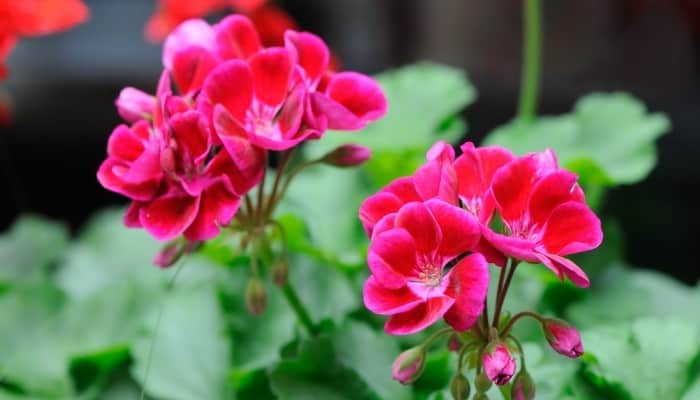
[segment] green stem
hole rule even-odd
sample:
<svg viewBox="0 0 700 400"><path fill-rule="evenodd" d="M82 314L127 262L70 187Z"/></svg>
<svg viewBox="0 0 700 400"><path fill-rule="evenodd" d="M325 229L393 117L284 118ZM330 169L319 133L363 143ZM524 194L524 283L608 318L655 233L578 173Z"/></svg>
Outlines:
<svg viewBox="0 0 700 400"><path fill-rule="evenodd" d="M258 187L257 196L257 205L254 212L255 214L254 223L258 226L264 225L263 217L263 208L265 203L264 200L264 190L266 174L264 173ZM267 156L264 157L264 163L267 164Z"/></svg>
<svg viewBox="0 0 700 400"><path fill-rule="evenodd" d="M317 329L314 324L308 312L302 303L291 283L287 282L282 288L283 293L290 306L296 314L298 320L304 327L309 335L313 336L317 333Z"/></svg>
<svg viewBox="0 0 700 400"><path fill-rule="evenodd" d="M435 332L430 336L423 342L423 346L427 348L437 339L442 336L453 331L453 328L449 327L448 328L444 328L439 330Z"/></svg>
<svg viewBox="0 0 700 400"><path fill-rule="evenodd" d="M514 325L518 320L524 317L530 317L542 322L543 318L539 315L535 313L528 311L524 311L516 314L512 317L507 325L503 328L502 336L507 336Z"/></svg>
<svg viewBox="0 0 700 400"><path fill-rule="evenodd" d="M541 0L525 0L525 6L523 24L523 41L524 53L518 114L517 119L528 122L532 120L535 116L538 102L538 93L540 76L542 31L541 26Z"/></svg>
<svg viewBox="0 0 700 400"><path fill-rule="evenodd" d="M503 289L505 276L510 265L510 260L509 258L507 264L500 269L498 284L497 288L495 308L492 326L497 328L500 316L504 296Z"/></svg>
<svg viewBox="0 0 700 400"><path fill-rule="evenodd" d="M277 194L278 189L282 176L287 165L290 159L294 149L290 149L290 150L283 152L279 163L277 168L277 172L275 178L267 203L263 212L265 219L269 219L271 217L274 210L274 205Z"/></svg>

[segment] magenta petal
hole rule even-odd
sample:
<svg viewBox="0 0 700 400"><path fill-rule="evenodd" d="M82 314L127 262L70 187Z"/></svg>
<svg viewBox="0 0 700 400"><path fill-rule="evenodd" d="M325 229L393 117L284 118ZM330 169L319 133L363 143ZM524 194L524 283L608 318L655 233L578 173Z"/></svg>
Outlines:
<svg viewBox="0 0 700 400"><path fill-rule="evenodd" d="M124 225L130 228L141 228L142 226L140 222L139 217L140 210L143 205L143 203L136 201L132 201L128 207L125 213L123 221L124 221Z"/></svg>
<svg viewBox="0 0 700 400"><path fill-rule="evenodd" d="M240 15L231 15L220 21L214 28L216 53L222 60L235 59L246 59L258 52L261 48L260 38L255 27L249 19Z"/></svg>
<svg viewBox="0 0 700 400"><path fill-rule="evenodd" d="M309 83L313 85L318 82L322 74L326 71L330 57L330 53L324 41L319 37L311 33L288 30L284 35L285 47L291 51L295 58L296 62L304 71L305 76Z"/></svg>
<svg viewBox="0 0 700 400"><path fill-rule="evenodd" d="M484 237L494 248L508 256L512 256L518 259L530 262L537 262L538 260L535 254L536 243L530 240L523 239L507 236L493 232L492 230L487 227L482 227L482 234Z"/></svg>
<svg viewBox="0 0 700 400"><path fill-rule="evenodd" d="M553 209L559 205L566 202L571 201L578 192L576 189L579 186L576 184L577 176L569 171L563 170L558 170L550 173L541 178L534 186L530 197L529 208L529 213L532 223L538 226L543 226L551 214Z"/></svg>
<svg viewBox="0 0 700 400"><path fill-rule="evenodd" d="M147 201L151 199L158 189L160 178L135 182L130 182L125 180L125 176L131 172L130 166L123 162L114 158L110 157L103 162L100 166L97 173L97 179L103 187L111 191L122 194L134 200L138 200Z"/></svg>
<svg viewBox="0 0 700 400"><path fill-rule="evenodd" d="M390 213L381 218L376 224L371 234L371 239L388 230L395 228L395 223L396 213Z"/></svg>
<svg viewBox="0 0 700 400"><path fill-rule="evenodd" d="M184 233L184 236L191 241L201 241L210 239L216 237L220 231L219 226L227 226L237 211L240 204L240 198L234 195L221 183L217 183L204 190L200 202L199 210L196 217Z"/></svg>
<svg viewBox="0 0 700 400"><path fill-rule="evenodd" d="M560 256L553 254L547 254L537 253L539 260L547 267L558 275L562 281L565 274L570 279L573 284L586 289L590 284L588 277L582 269L572 261Z"/></svg>
<svg viewBox="0 0 700 400"><path fill-rule="evenodd" d="M384 192L380 192L367 198L361 205L359 211L359 217L368 236L372 236L372 232L375 225L378 221L388 214L398 211L403 203L397 196L391 193Z"/></svg>
<svg viewBox="0 0 700 400"><path fill-rule="evenodd" d="M462 332L472 327L482 312L489 285L489 276L488 265L485 259L481 254L476 253L462 259L454 268L449 271L445 279L449 279L449 285L445 294L455 299L455 302L445 315L446 322L458 331Z"/></svg>
<svg viewBox="0 0 700 400"><path fill-rule="evenodd" d="M247 133L221 104L217 104L214 110L214 116L213 118L215 130L218 136L232 160L240 170L243 175L254 175L261 165L264 165L265 151L255 146L248 140Z"/></svg>
<svg viewBox="0 0 700 400"><path fill-rule="evenodd" d="M455 171L451 162L445 162L438 160L432 160L418 168L414 175L414 182L416 190L423 199L439 198L451 204L457 204L457 177Z"/></svg>
<svg viewBox="0 0 700 400"><path fill-rule="evenodd" d="M261 51L254 55L249 61L253 79L256 99L270 106L277 106L283 102L289 89L293 68L292 58L286 49L279 47L273 47Z"/></svg>
<svg viewBox="0 0 700 400"><path fill-rule="evenodd" d="M502 252L498 250L487 240L482 236L476 246L474 251L481 254L485 257L488 262L496 265L503 268L506 264L506 256Z"/></svg>
<svg viewBox="0 0 700 400"><path fill-rule="evenodd" d="M424 254L433 254L438 248L442 239L442 234L436 220L425 204L417 202L412 202L402 206L396 217L396 226L404 229L409 232L415 242L415 245L418 252Z"/></svg>
<svg viewBox="0 0 700 400"><path fill-rule="evenodd" d="M409 177L400 177L394 180L387 185L382 191L390 192L396 195L403 203L407 203L413 201L419 201L423 200L418 194L415 188L414 181L412 177L408 176Z"/></svg>
<svg viewBox="0 0 700 400"><path fill-rule="evenodd" d="M599 246L603 237L600 220L584 203L576 202L569 202L558 205L552 212L544 228L544 233L542 241L548 253L557 254L563 256L590 250Z"/></svg>
<svg viewBox="0 0 700 400"><path fill-rule="evenodd" d="M197 102L197 108L208 116L212 116L215 105L220 103L237 121L242 121L253 99L253 81L252 74L248 66L245 62L238 60L231 60L220 65L211 72L205 81Z"/></svg>
<svg viewBox="0 0 700 400"><path fill-rule="evenodd" d="M191 110L183 113L174 115L169 121L171 129L172 137L177 142L177 154L183 160L183 164L188 164L193 167L202 163L209 152L209 134L207 130L207 125L202 114L197 111Z"/></svg>
<svg viewBox="0 0 700 400"><path fill-rule="evenodd" d="M200 199L199 197L180 196L174 197L160 198L145 204L140 211L140 222L145 229L158 240L170 240L175 238L184 232L196 217L198 212Z"/></svg>
<svg viewBox="0 0 700 400"><path fill-rule="evenodd" d="M367 257L368 265L372 273L383 286L390 289L397 289L405 285L408 276L411 276L416 266L416 248L414 240L406 230L402 229L391 229L375 237L371 242Z"/></svg>
<svg viewBox="0 0 700 400"><path fill-rule="evenodd" d="M537 164L533 157L528 156L517 159L507 164L498 170L493 177L492 188L493 194L501 217L506 221L511 221L519 219L527 210L529 198L532 186L536 178Z"/></svg>
<svg viewBox="0 0 700 400"><path fill-rule="evenodd" d="M173 60L172 75L175 83L181 94L189 96L193 95L196 91L200 90L204 81L208 75L217 65L217 61L210 51L198 46L192 46L175 53Z"/></svg>
<svg viewBox="0 0 700 400"><path fill-rule="evenodd" d="M394 335L406 335L415 333L426 328L441 318L454 303L454 300L445 296L432 298L410 310L394 315L385 323L385 332Z"/></svg>
<svg viewBox="0 0 700 400"><path fill-rule="evenodd" d="M114 157L127 161L134 161L144 152L144 144L141 138L136 135L130 128L123 124L116 127L112 132L109 138L107 146L107 151L108 155Z"/></svg>
<svg viewBox="0 0 700 400"><path fill-rule="evenodd" d="M430 200L426 204L436 221L442 234L442 240L438 249L438 253L444 257L451 258L467 251L473 250L481 237L481 229L479 223L473 215L462 209L439 200Z"/></svg>
<svg viewBox="0 0 700 400"><path fill-rule="evenodd" d="M258 164L252 164L249 168L244 171L240 170L232 161L227 152L222 151L217 154L209 163L205 172L205 176L215 178L225 176L228 180L233 192L239 196L245 195L249 190L260 182L265 171L265 159L264 152Z"/></svg>
<svg viewBox="0 0 700 400"><path fill-rule="evenodd" d="M201 19L190 19L177 26L168 36L163 47L163 65L167 70L172 70L176 53L190 46L199 46L209 50L214 37L212 28L207 22Z"/></svg>
<svg viewBox="0 0 700 400"><path fill-rule="evenodd" d="M344 107L365 124L376 120L383 116L387 110L387 101L381 88L376 81L365 75L353 72L342 72L332 76L326 90L326 94L328 98ZM334 129L343 129L340 127L336 127L335 121L329 118L329 128Z"/></svg>
<svg viewBox="0 0 700 400"><path fill-rule="evenodd" d="M138 89L131 87L127 87L122 89L115 103L117 107L118 112L123 119L128 122L135 122L149 116L153 115L155 108L155 97L148 94Z"/></svg>
<svg viewBox="0 0 700 400"><path fill-rule="evenodd" d="M396 289L388 289L381 285L374 276L370 276L364 285L363 296L365 306L371 311L377 314L384 315L390 315L400 313L411 309L424 301L414 294L406 286Z"/></svg>

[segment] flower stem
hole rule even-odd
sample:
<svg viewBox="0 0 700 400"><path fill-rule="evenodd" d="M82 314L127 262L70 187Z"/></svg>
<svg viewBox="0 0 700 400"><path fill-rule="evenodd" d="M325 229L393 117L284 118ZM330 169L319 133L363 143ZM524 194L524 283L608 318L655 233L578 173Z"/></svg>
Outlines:
<svg viewBox="0 0 700 400"><path fill-rule="evenodd" d="M524 0L525 6L523 24L523 44L524 52L518 113L517 117L519 120L529 122L534 118L537 109L540 74L541 58L541 42L542 38L541 19L541 0Z"/></svg>
<svg viewBox="0 0 700 400"><path fill-rule="evenodd" d="M264 225L264 221L261 220L264 218L263 212L263 208L265 203L264 200L264 190L266 174L263 172L262 178L259 184L257 194L257 204L254 212L255 216L254 220L256 225L260 226ZM264 163L267 164L267 154L264 159Z"/></svg>
<svg viewBox="0 0 700 400"><path fill-rule="evenodd" d="M500 270L498 283L496 296L495 309L492 324L493 327L498 327L498 324L504 297L505 297L503 291L505 276L510 265L510 260L509 258L507 264Z"/></svg>
<svg viewBox="0 0 700 400"><path fill-rule="evenodd" d="M449 327L448 328L444 328L439 330L435 332L430 336L423 342L423 346L427 348L437 339L442 336L453 331L453 328Z"/></svg>
<svg viewBox="0 0 700 400"><path fill-rule="evenodd" d="M307 310L302 303L291 283L287 282L282 288L283 293L290 306L296 315L298 320L306 330L308 334L312 336L316 334L317 330Z"/></svg>
<svg viewBox="0 0 700 400"><path fill-rule="evenodd" d="M291 149L282 153L277 169L277 171L273 185L267 202L264 209L263 214L268 220L274 211L275 201L277 197L277 193L280 182L285 169L290 159L294 149Z"/></svg>
<svg viewBox="0 0 700 400"><path fill-rule="evenodd" d="M527 311L523 311L514 315L510 320L508 324L504 327L503 332L503 336L507 336L514 325L518 320L524 317L530 317L542 322L542 317L534 312Z"/></svg>

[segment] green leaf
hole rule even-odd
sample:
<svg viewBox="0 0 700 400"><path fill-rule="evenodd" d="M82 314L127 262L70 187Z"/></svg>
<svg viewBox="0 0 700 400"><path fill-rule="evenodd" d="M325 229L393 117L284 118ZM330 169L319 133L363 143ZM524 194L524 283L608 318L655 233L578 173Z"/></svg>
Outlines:
<svg viewBox="0 0 700 400"><path fill-rule="evenodd" d="M336 356L339 363L354 371L368 384L381 399L393 399L398 400L410 398L410 390L392 379L391 374L391 365L400 352L397 342L385 334L372 331L368 326L357 322L347 321L336 332L333 337Z"/></svg>
<svg viewBox="0 0 700 400"><path fill-rule="evenodd" d="M541 117L530 123L514 121L493 131L487 138L485 143L503 145L520 154L532 151L541 151L550 146L556 151L561 165L578 173L584 185L600 185L609 186L639 182L647 176L656 163L656 152L654 141L670 130L670 122L664 114L649 114L643 104L627 93L600 94L596 93L584 97L578 101L572 113L558 116L549 116Z"/></svg>
<svg viewBox="0 0 700 400"><path fill-rule="evenodd" d="M567 311L567 315L571 322L580 327L591 327L604 323L627 321L635 320L641 316L674 317L694 323L700 328L700 317L697 311L700 307L700 290L696 288L691 288L669 277L654 271L626 268L618 265L609 267L606 271L602 272L593 284L588 296L584 301L571 305Z"/></svg>
<svg viewBox="0 0 700 400"><path fill-rule="evenodd" d="M59 258L68 241L68 231L65 225L33 215L24 215L15 221L9 231L0 236L0 259L2 263L0 270L0 283L10 285L21 280L24 281L45 276L49 266Z"/></svg>
<svg viewBox="0 0 700 400"><path fill-rule="evenodd" d="M212 399L212 400L229 398L228 374L231 350L229 341L224 336L225 326L220 313L214 290L206 286L194 289L175 290L166 298L158 330L152 325L138 338L133 342L132 349L134 360L132 371L133 378L145 387L148 394L154 397L178 400ZM156 314L151 321L156 321ZM157 334L154 341L153 334Z"/></svg>
<svg viewBox="0 0 700 400"><path fill-rule="evenodd" d="M354 372L339 364L335 358L333 342L328 336L321 336L302 343L297 356L280 362L270 375L272 391L281 400L314 400L318 399L331 400L376 400L380 399L362 379Z"/></svg>
<svg viewBox="0 0 700 400"><path fill-rule="evenodd" d="M700 350L700 332L696 325L682 320L664 319L642 319L631 323L599 327L583 332L582 336L587 352L584 359L593 384L597 386L616 386L624 389L634 400L680 399L683 393L692 362Z"/></svg>

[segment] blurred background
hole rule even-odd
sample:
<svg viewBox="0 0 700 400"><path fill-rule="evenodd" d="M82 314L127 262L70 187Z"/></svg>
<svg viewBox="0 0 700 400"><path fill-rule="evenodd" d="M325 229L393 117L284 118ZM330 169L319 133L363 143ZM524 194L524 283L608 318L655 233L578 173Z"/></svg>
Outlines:
<svg viewBox="0 0 700 400"><path fill-rule="evenodd" d="M540 114L568 113L579 96L595 91L628 91L645 102L651 111L668 113L674 129L658 143L660 163L644 183L612 190L605 202L604 214L618 218L625 232L626 257L632 264L656 268L693 284L700 276L700 266L693 252L699 244L700 216L696 199L689 194L700 185L700 163L694 161L700 145L700 0L574 0L544 2L543 82ZM120 121L113 102L122 86L134 86L153 93L161 69L160 46L146 41L143 33L146 22L155 9L155 0L86 0L91 12L90 21L62 34L22 41L8 59L10 77L0 84L0 96L11 103L12 124L0 128L0 184L2 188L0 230L6 230L19 213L29 211L67 221L75 230L95 211L107 205L126 204L125 199L100 187L94 173L105 156L107 136ZM479 100L464 112L470 127L466 137L476 142L514 116L520 77L521 6L512 0L279 0L275 3L283 8L305 29L324 36L346 68L372 73L426 58L464 69L479 92Z"/></svg>

